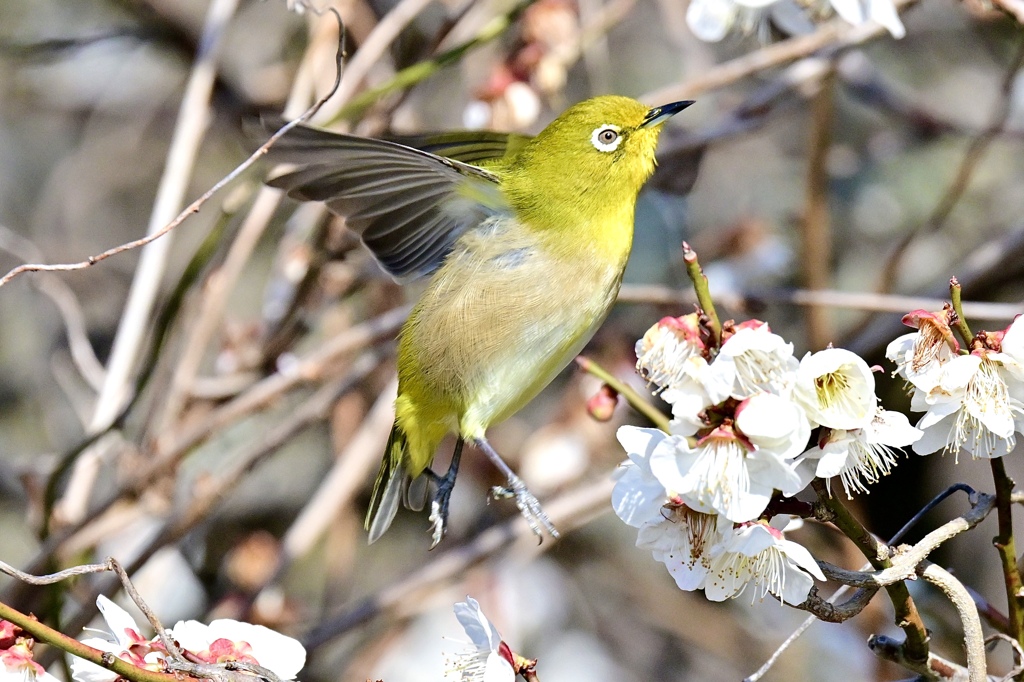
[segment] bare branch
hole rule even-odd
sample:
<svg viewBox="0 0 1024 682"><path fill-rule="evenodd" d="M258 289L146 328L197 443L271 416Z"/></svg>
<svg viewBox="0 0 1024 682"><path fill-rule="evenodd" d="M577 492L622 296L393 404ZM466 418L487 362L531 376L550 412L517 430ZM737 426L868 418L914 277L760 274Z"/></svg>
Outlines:
<svg viewBox="0 0 1024 682"><path fill-rule="evenodd" d="M933 563L919 568L918 574L926 580L939 588L952 601L960 616L964 631L964 638L968 664L969 682L984 682L987 678L987 669L983 634L980 617L969 593L962 584L947 571Z"/></svg>

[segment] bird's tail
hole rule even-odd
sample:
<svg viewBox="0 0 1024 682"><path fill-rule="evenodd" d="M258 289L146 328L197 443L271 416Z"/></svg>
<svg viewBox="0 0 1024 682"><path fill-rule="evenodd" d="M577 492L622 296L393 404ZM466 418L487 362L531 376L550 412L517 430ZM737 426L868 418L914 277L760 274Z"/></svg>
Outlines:
<svg viewBox="0 0 1024 682"><path fill-rule="evenodd" d="M369 543L375 542L390 526L395 516L403 494L404 483L408 477L405 466L408 443L406 434L396 423L393 427L388 441L379 471L374 484L369 507L364 525L369 534Z"/></svg>

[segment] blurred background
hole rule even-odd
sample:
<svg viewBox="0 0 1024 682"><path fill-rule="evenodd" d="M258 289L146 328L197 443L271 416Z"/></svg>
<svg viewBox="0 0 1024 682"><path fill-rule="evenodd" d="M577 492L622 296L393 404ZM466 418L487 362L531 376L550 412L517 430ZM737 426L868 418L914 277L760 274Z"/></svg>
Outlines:
<svg viewBox="0 0 1024 682"><path fill-rule="evenodd" d="M381 273L341 222L314 205L296 206L260 184L267 169L257 164L146 253L133 249L76 272L25 274L0 289L0 560L39 573L112 555L131 569L142 594L164 621L231 617L261 623L302 639L310 654L302 680L439 680L462 635L450 608L468 594L476 597L515 651L538 659L542 680L738 680L756 670L804 617L771 601L715 604L680 590L610 511L608 478L625 455L613 437L617 425L644 421L623 404L602 424L585 410L600 384L572 366L528 408L491 432L491 440L548 506L565 537L537 545L508 501L487 502L487 489L501 480L475 451L464 458L447 539L431 553L426 515L402 511L382 541L368 547L362 525L369 489L392 421L394 336L418 285L401 288ZM950 275L960 277L966 301L1020 302L1024 296L1024 31L1008 12L983 0L903 2L906 38L832 18L827 6L794 3L750 14L718 44L699 41L687 25L685 0L350 0L335 3L345 23L346 62L340 87L313 120L367 135L476 127L536 133L566 106L592 95L617 92L657 104L690 97L699 102L666 126L658 167L638 207L635 246L620 304L584 353L635 386L633 344L659 317L692 311L679 244L689 240L700 256L726 318L766 320L802 353L834 343L880 364L910 302L877 303L876 293L945 297ZM244 159L257 143L242 127L264 116L296 116L332 87L338 38L336 21L276 0L0 0L0 271L25 262L76 262L162 226ZM815 624L765 680L896 680L909 673L873 658L863 643L870 632L898 636L888 603L878 597L864 614L842 625ZM876 533L887 538L939 491L958 480L990 490L986 462L911 455L870 493L850 503ZM1 600L75 634L95 616L95 595L114 590L109 580L82 579L47 590L4 580ZM991 519L935 556L1000 610L1005 608ZM912 584L938 653L962 663L960 623L945 597L924 585ZM810 524L794 535L820 558L855 569L863 560L831 530ZM965 509L962 499L930 513L910 541ZM887 407L908 409L902 388L891 381L882 389ZM1003 329L1011 319L971 319L973 328ZM1024 480L1020 457L1010 456L1006 468ZM807 289L823 290L815 307L807 305ZM447 467L448 443L434 465Z"/></svg>

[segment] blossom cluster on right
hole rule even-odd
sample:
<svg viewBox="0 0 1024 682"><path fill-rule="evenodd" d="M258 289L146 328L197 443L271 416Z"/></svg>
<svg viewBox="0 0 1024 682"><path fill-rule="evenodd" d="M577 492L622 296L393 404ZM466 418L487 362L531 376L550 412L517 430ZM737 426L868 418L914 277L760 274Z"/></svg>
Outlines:
<svg viewBox="0 0 1024 682"><path fill-rule="evenodd" d="M716 340L698 313L660 320L637 344L638 370L673 409L668 431L626 426L617 435L629 458L620 469L611 502L619 518L639 530L637 543L665 565L682 590L702 589L710 600L725 600L750 592L755 600L771 594L789 604L805 601L815 579L825 579L809 551L783 535L793 520L772 510L772 503L801 492L812 480L838 477L847 496L863 491L892 470L903 447L912 446L918 454L965 450L977 457L994 457L1009 453L1024 422L1024 323L1015 322L1004 331L978 333L965 351L956 343L951 328L952 310L935 313L915 311L903 319L918 330L897 339L888 347L888 356L912 392L912 409L926 413L914 427L902 413L883 409L875 393L875 372L860 356L842 348L828 348L797 359L790 344L757 319L728 325Z"/></svg>

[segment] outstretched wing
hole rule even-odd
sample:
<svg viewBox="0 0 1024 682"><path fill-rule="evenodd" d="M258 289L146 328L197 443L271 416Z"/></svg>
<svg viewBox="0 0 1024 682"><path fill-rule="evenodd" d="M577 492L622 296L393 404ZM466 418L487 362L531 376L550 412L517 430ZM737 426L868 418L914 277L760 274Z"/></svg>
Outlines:
<svg viewBox="0 0 1024 682"><path fill-rule="evenodd" d="M481 165L513 155L533 138L527 135L487 131L454 131L435 134L407 135L389 135L385 139L430 153L470 164Z"/></svg>
<svg viewBox="0 0 1024 682"><path fill-rule="evenodd" d="M507 210L498 189L498 177L491 172L473 165L394 142L352 136L300 125L290 130L269 151L270 161L296 165L295 169L270 179L267 184L286 190L291 197L301 200L324 201L331 211L345 217L348 226L357 233L384 269L396 279L409 280L428 274L439 267L460 235L495 213Z"/></svg>

